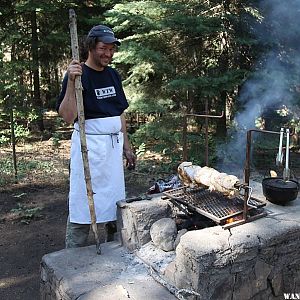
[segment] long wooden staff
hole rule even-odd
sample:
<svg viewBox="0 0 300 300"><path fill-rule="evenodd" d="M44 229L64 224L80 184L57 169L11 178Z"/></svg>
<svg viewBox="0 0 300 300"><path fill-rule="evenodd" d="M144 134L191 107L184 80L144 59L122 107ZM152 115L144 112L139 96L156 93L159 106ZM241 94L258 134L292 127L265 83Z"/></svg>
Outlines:
<svg viewBox="0 0 300 300"><path fill-rule="evenodd" d="M95 237L97 252L97 254L101 254L101 251L99 238L96 221L95 205L94 204L93 193L91 181L91 177L88 158L88 153L86 140L85 127L85 120L83 102L81 76L76 76L75 81L75 92L77 104L78 120L80 136L81 148L84 169L84 173L86 185L88 201L91 219L91 224L93 232ZM79 61L79 53L78 40L76 19L76 15L74 9L70 9L69 11L70 29L71 39L72 55L73 59Z"/></svg>

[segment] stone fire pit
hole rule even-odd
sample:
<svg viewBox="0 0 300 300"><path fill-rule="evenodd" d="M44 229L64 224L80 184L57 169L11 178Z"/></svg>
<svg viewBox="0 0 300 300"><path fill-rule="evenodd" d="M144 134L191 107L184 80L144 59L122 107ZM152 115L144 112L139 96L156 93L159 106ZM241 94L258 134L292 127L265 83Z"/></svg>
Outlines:
<svg viewBox="0 0 300 300"><path fill-rule="evenodd" d="M121 200L118 204L118 220L122 245L123 256L129 258L124 253L132 253L148 271L140 275L140 279L149 275L157 282L169 290L169 295L175 298L191 300L210 299L219 300L234 299L238 300L257 299L284 299L284 293L292 295L300 295L300 203L299 198L285 206L277 206L268 202L265 208L267 216L252 222L226 230L219 226L211 227L199 230L189 231L182 236L176 250L166 252L155 246L151 240L150 231L151 226L160 219L173 217L173 208L171 202L163 199L158 195L150 200L145 200L129 203ZM64 298L46 297L42 299L106 299L98 296L91 298L75 298L75 293L71 292L74 279L68 268L72 268L71 257L70 249L44 256L42 263L42 296L43 290L59 286L60 294L73 295ZM86 265L93 264L94 285L89 279L89 290L94 289L97 284L97 270L101 271L101 266L95 268L96 261L103 259L87 258ZM261 185L251 182L255 198L263 199ZM84 271L80 266L76 266L76 281ZM119 276L118 284L122 286L121 281L128 276ZM154 283L148 279L149 285L153 291ZM67 260L70 265L64 266L62 262ZM85 266L84 277L88 273ZM155 298L148 296L153 300L166 298ZM76 249L79 256L80 249ZM147 280L142 281L147 285Z"/></svg>
<svg viewBox="0 0 300 300"><path fill-rule="evenodd" d="M129 203L119 203L119 221L122 229L121 234L123 245L131 250L136 249L137 256L150 266L163 283L171 289L180 291L185 299L283 299L283 293L300 293L300 204L298 199L285 206L278 206L270 203L266 205L267 216L252 222L226 230L218 226L188 232L182 236L175 251L165 252L155 247L151 239L149 230L152 224L161 218L172 217L172 204L168 201L158 197L150 201L144 201ZM254 188L254 196L260 199L264 199L261 192L261 184L251 183Z"/></svg>

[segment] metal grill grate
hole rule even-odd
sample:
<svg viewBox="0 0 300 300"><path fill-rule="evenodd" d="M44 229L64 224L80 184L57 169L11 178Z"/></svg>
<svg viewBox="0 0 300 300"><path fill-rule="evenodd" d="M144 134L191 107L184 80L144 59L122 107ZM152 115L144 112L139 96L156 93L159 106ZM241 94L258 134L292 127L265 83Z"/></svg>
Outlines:
<svg viewBox="0 0 300 300"><path fill-rule="evenodd" d="M229 198L221 193L201 188L193 189L180 188L178 189L170 190L163 193L168 197L175 200L180 203L201 214L213 220L218 223L223 223L223 221L227 219L243 213L244 207L244 199L238 196L238 197ZM249 202L257 207L261 207L265 205L264 203L257 200L251 199Z"/></svg>

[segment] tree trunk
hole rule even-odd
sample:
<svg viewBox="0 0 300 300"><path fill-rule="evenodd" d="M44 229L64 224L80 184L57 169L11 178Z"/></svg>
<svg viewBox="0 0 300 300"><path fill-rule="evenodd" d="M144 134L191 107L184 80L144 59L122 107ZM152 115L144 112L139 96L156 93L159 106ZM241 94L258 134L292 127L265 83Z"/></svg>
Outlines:
<svg viewBox="0 0 300 300"><path fill-rule="evenodd" d="M42 83L45 88L44 91L44 102L43 104L45 108L49 108L51 104L50 102L51 100L51 75L52 71L48 62L47 62L41 65L41 73Z"/></svg>
<svg viewBox="0 0 300 300"><path fill-rule="evenodd" d="M18 171L17 164L16 145L15 131L14 110L14 106L13 99L11 98L9 99L10 105L10 122L11 136L12 154L14 171L15 183L18 183ZM11 60L14 64L16 61L16 45L14 44L12 45L11 56ZM8 97L12 97L11 93L10 93ZM19 77L22 78L22 76Z"/></svg>
<svg viewBox="0 0 300 300"><path fill-rule="evenodd" d="M217 136L222 138L226 137L227 131L226 113L227 91L224 91L222 92L220 97L222 106L220 110L220 114L222 110L224 113L222 118L218 119L217 120L216 134Z"/></svg>
<svg viewBox="0 0 300 300"><path fill-rule="evenodd" d="M32 40L32 51L33 73L33 106L35 109L37 114L37 118L34 122L38 127L39 130L42 131L44 130L43 115L42 113L43 109L43 105L40 94L40 89L39 68L39 62L38 41L37 24L37 20L36 11L34 10L31 14L31 18Z"/></svg>
<svg viewBox="0 0 300 300"><path fill-rule="evenodd" d="M223 24L224 28L224 30L222 34L221 46L222 50L222 54L219 60L220 70L220 74L224 73L228 71L229 61L229 50L230 44L229 37L229 33L228 33L230 25L228 19L224 18ZM226 137L227 129L226 115L227 99L227 93L225 90L221 92L220 97L220 106L219 104L220 110L221 110L225 113L224 114L222 118L218 119L217 123L216 134L219 137ZM226 12L229 12L230 8L230 1L226 0L223 3L224 11L224 15L227 16Z"/></svg>
<svg viewBox="0 0 300 300"><path fill-rule="evenodd" d="M14 174L15 179L15 183L18 183L18 173L17 164L16 147L16 143L14 127L14 116L13 109L12 107L10 113L10 117L11 135L12 153L13 158Z"/></svg>

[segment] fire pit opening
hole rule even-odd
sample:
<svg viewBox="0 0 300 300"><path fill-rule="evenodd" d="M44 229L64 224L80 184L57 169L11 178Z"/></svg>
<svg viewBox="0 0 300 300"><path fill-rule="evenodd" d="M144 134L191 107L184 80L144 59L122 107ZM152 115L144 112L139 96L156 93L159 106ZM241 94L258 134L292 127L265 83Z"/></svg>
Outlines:
<svg viewBox="0 0 300 300"><path fill-rule="evenodd" d="M185 229L188 231L197 230L202 230L200 229L216 226L217 224L210 219L196 212L192 213L177 213L175 217L175 222L177 227L177 231L179 231Z"/></svg>

